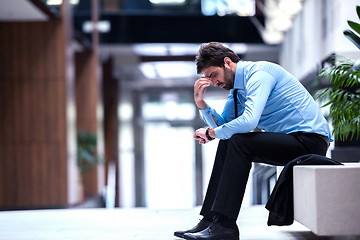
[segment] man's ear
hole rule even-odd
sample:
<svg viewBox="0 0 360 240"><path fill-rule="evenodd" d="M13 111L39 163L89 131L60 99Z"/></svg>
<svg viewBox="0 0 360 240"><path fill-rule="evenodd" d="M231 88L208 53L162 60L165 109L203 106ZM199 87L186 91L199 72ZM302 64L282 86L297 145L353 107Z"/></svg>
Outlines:
<svg viewBox="0 0 360 240"><path fill-rule="evenodd" d="M224 60L224 67L228 68L232 68L231 67L232 60L228 57L225 57Z"/></svg>

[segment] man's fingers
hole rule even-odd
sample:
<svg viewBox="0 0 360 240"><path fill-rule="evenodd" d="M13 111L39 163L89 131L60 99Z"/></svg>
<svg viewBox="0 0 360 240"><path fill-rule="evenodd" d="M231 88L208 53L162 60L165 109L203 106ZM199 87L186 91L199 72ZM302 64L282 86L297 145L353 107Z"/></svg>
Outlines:
<svg viewBox="0 0 360 240"><path fill-rule="evenodd" d="M203 138L199 136L195 136L193 137L197 140L199 140L203 139Z"/></svg>
<svg viewBox="0 0 360 240"><path fill-rule="evenodd" d="M198 140L202 139L202 136L201 138L198 132L199 131L195 131L194 133L194 137L197 141Z"/></svg>
<svg viewBox="0 0 360 240"><path fill-rule="evenodd" d="M211 84L211 83L207 78L201 78L197 80L194 85L194 93L195 97L197 97L201 96L205 93L207 86L208 88Z"/></svg>
<svg viewBox="0 0 360 240"><path fill-rule="evenodd" d="M195 86L200 87L207 86L207 87L211 85L211 82L209 78L203 78L205 77L201 78L196 81L195 82Z"/></svg>

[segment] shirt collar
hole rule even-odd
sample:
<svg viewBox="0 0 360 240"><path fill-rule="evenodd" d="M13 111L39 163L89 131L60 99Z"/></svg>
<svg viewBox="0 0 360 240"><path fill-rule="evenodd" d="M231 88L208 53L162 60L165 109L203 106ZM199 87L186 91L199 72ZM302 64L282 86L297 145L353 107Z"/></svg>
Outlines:
<svg viewBox="0 0 360 240"><path fill-rule="evenodd" d="M239 62L237 62L236 70L235 74L234 85L234 89L245 89L244 82L244 67L240 60Z"/></svg>

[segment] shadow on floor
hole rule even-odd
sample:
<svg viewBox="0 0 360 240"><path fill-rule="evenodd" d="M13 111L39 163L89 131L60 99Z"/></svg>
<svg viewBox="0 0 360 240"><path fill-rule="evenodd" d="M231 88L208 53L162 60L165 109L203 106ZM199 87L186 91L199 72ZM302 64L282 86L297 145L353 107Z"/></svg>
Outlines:
<svg viewBox="0 0 360 240"><path fill-rule="evenodd" d="M304 240L310 240L314 239L319 240L360 240L360 236L319 236L309 231L310 232L305 232L301 231L301 232L292 231L290 232L286 232L287 235L291 236L291 239Z"/></svg>

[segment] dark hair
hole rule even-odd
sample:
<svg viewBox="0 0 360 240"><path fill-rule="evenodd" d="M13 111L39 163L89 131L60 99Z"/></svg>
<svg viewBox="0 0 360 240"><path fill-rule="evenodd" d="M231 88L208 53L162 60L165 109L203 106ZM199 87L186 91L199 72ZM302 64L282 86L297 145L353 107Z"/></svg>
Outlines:
<svg viewBox="0 0 360 240"><path fill-rule="evenodd" d="M212 66L224 67L224 59L225 57L229 57L232 61L236 63L240 61L240 57L230 49L218 42L211 42L207 43L203 43L200 47L198 54L195 59L197 68L197 73L201 73L203 69Z"/></svg>

